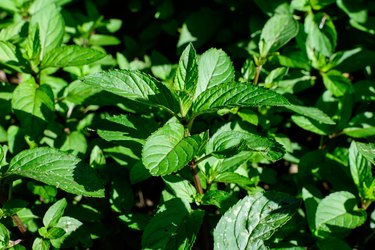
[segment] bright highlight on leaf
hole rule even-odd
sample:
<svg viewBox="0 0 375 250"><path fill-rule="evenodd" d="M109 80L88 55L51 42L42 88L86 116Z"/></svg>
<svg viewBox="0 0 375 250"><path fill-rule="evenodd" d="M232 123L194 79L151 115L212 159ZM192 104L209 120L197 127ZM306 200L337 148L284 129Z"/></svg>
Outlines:
<svg viewBox="0 0 375 250"><path fill-rule="evenodd" d="M291 219L293 215L296 211L299 205L299 201L292 197L286 194L275 192L260 192L253 195L246 196L224 214L219 221L214 231L214 249L218 250L235 249L243 250L248 249L268 249L265 244L264 241L268 239L287 222Z"/></svg>
<svg viewBox="0 0 375 250"><path fill-rule="evenodd" d="M143 148L142 157L143 163L152 175L167 175L179 170L188 164L193 158L200 145L200 136L195 136L185 137L185 131L183 126L178 123L171 122L166 124L151 135L146 141Z"/></svg>

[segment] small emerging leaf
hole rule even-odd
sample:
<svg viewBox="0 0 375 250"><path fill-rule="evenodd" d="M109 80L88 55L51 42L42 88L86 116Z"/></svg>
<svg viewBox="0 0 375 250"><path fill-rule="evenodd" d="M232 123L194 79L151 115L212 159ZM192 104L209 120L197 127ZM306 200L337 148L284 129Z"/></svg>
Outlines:
<svg viewBox="0 0 375 250"><path fill-rule="evenodd" d="M66 199L64 198L55 203L48 209L43 218L43 225L47 228L55 227L59 220L62 216L67 205Z"/></svg>

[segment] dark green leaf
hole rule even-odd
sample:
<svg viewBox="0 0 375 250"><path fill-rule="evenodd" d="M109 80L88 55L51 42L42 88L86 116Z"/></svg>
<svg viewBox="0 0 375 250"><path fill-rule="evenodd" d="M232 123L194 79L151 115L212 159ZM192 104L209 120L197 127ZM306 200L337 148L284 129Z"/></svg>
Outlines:
<svg viewBox="0 0 375 250"><path fill-rule="evenodd" d="M161 83L147 74L138 71L120 70L114 70L110 71L98 73L84 77L83 82L112 93L132 100L150 105L162 107L172 112L178 113L179 105L170 91Z"/></svg>
<svg viewBox="0 0 375 250"><path fill-rule="evenodd" d="M157 213L146 227L142 239L142 249L177 249L186 247L190 249L194 242L203 219L204 212L201 210L192 211L188 204L185 204L182 200L175 198L164 203Z"/></svg>
<svg viewBox="0 0 375 250"><path fill-rule="evenodd" d="M104 191L102 181L97 176L95 171L86 165L78 158L73 155L64 152L57 149L41 147L22 151L11 160L9 167L5 175L8 176L19 176L31 178L44 183L55 186L71 193L95 197L104 197Z"/></svg>

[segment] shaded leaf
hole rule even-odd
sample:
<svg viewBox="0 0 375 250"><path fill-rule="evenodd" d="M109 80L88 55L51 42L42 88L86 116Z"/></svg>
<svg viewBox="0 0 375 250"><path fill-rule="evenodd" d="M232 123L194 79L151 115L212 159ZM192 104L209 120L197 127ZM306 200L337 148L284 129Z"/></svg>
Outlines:
<svg viewBox="0 0 375 250"><path fill-rule="evenodd" d="M357 205L357 201L354 195L348 192L344 191L340 191L338 192L332 193L323 199L319 204L316 211L315 223L316 225L316 234L322 236L326 237L329 235L338 235L347 231L355 228L361 225L365 222L366 218L366 212L362 209L358 209Z"/></svg>

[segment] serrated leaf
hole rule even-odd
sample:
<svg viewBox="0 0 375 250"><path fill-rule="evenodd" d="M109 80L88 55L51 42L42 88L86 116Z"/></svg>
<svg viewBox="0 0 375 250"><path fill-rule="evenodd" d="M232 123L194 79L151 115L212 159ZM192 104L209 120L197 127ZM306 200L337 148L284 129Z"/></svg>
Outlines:
<svg viewBox="0 0 375 250"><path fill-rule="evenodd" d="M15 156L11 161L8 169L5 175L6 177L15 176L20 176L30 178L62 189L68 192L80 195L95 197L104 197L104 191L102 182L98 177L93 169L85 165L80 159L75 156L53 148L40 147L23 151Z"/></svg>
<svg viewBox="0 0 375 250"><path fill-rule="evenodd" d="M297 35L299 29L298 26L298 22L291 15L285 14L276 14L268 20L262 30L260 38L259 47L261 57L266 57L269 53L277 51L279 49L287 43L293 38Z"/></svg>
<svg viewBox="0 0 375 250"><path fill-rule="evenodd" d="M89 48L82 47L75 45L68 46L58 47L46 53L41 63L40 69L51 67L59 67L76 66L89 64L94 62L106 56L105 54L97 50Z"/></svg>
<svg viewBox="0 0 375 250"><path fill-rule="evenodd" d="M180 58L179 63L174 81L175 85L174 85L177 90L186 90L188 93L194 89L195 89L197 81L198 73L198 67L196 59L196 52L192 44L190 42L186 47L182 54Z"/></svg>
<svg viewBox="0 0 375 250"><path fill-rule="evenodd" d="M353 141L350 146L349 151L349 161L350 171L355 184L358 189L360 197L364 200L375 200L374 189L375 191L375 182L372 173L371 165L369 161L359 152L357 147L357 143Z"/></svg>
<svg viewBox="0 0 375 250"><path fill-rule="evenodd" d="M215 112L222 108L243 107L259 106L263 105L276 106L285 106L290 104L287 99L280 95L275 92L262 88L253 86L248 84L238 83L225 83L208 89L199 95L194 102L192 108L194 113L204 113Z"/></svg>
<svg viewBox="0 0 375 250"><path fill-rule="evenodd" d="M323 13L318 13L314 14L310 12L305 19L305 33L307 33L307 38L306 42L306 46L321 54L327 57L331 56L334 52L336 47L337 39L337 35L335 27L331 19L327 14Z"/></svg>
<svg viewBox="0 0 375 250"><path fill-rule="evenodd" d="M375 143L364 143L356 142L356 146L357 146L359 152L369 161L373 164L375 165Z"/></svg>
<svg viewBox="0 0 375 250"><path fill-rule="evenodd" d="M142 239L142 249L178 249L187 243L191 246L193 244L203 219L204 212L201 210L192 211L189 205L184 203L181 199L175 198L164 203L157 213L146 227Z"/></svg>
<svg viewBox="0 0 375 250"><path fill-rule="evenodd" d="M211 88L203 92L194 102L192 106L193 112L197 115L204 113L216 112L217 111L224 108L243 107L255 107L264 105L267 106L276 106L283 107L302 115L306 116L323 123L328 124L335 124L334 121L319 109L312 107L308 107L291 104L285 97L271 90L242 83L226 83Z"/></svg>
<svg viewBox="0 0 375 250"><path fill-rule="evenodd" d="M101 72L87 76L82 79L84 83L104 90L131 100L154 106L162 107L172 112L178 113L179 105L175 98L168 88L154 78L146 74L139 71L119 70L113 70L111 71Z"/></svg>
<svg viewBox="0 0 375 250"><path fill-rule="evenodd" d="M214 231L214 249L268 249L263 242L269 239L273 234L292 218L299 205L298 200L286 194L277 192L269 191L271 192L259 192L253 195L246 196L224 214L219 221Z"/></svg>
<svg viewBox="0 0 375 250"><path fill-rule="evenodd" d="M356 197L352 194L346 191L340 191L338 192L332 193L323 199L319 204L316 211L316 215L315 220L316 230L315 234L326 237L330 235L334 235L346 232L351 229L353 229L363 224L366 220L366 212L362 209L358 209Z"/></svg>
<svg viewBox="0 0 375 250"><path fill-rule="evenodd" d="M196 99L201 93L210 88L224 83L232 82L234 79L234 70L232 62L228 55L224 51L212 48L207 51L200 56L198 64L198 79L197 86L195 92L194 99Z"/></svg>
<svg viewBox="0 0 375 250"><path fill-rule="evenodd" d="M270 138L264 137L256 133L249 131L247 131L237 126L233 129L230 127L235 126L231 123L228 123L220 128L211 138L207 145L206 152L208 154L213 154L218 156L222 155L226 157L231 156L237 154L241 151L253 151L258 152L265 158L269 160L274 161L280 159L285 153L285 151L281 144Z"/></svg>
<svg viewBox="0 0 375 250"><path fill-rule="evenodd" d="M185 132L184 128L181 124L172 122L166 124L151 135L145 142L142 153L142 162L152 175L166 175L179 170L188 164L189 161L192 160L199 147L201 140L199 136L195 136L185 137Z"/></svg>
<svg viewBox="0 0 375 250"><path fill-rule="evenodd" d="M61 44L65 31L65 27L64 20L57 6L53 3L52 3L45 6L32 15L31 20L31 24L36 24L39 26L41 50L41 59L43 59L45 53L57 47Z"/></svg>
<svg viewBox="0 0 375 250"><path fill-rule="evenodd" d="M47 229L53 227L57 224L59 220L62 216L67 205L67 202L65 198L63 198L53 204L46 212L43 218L43 224Z"/></svg>

